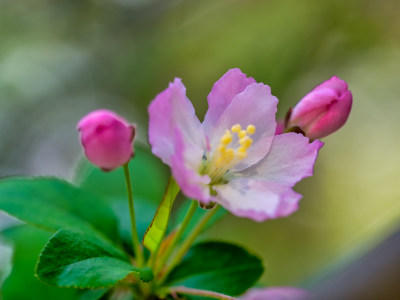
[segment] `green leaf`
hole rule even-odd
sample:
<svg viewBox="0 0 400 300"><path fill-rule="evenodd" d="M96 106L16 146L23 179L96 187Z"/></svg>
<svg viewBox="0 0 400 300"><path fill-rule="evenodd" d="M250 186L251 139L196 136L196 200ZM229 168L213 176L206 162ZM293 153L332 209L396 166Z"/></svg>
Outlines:
<svg viewBox="0 0 400 300"><path fill-rule="evenodd" d="M173 178L171 177L168 184L167 189L163 198L154 217L152 222L146 232L143 241L143 245L153 253L157 251L159 247L167 229L172 206L177 195L179 191L179 187Z"/></svg>
<svg viewBox="0 0 400 300"><path fill-rule="evenodd" d="M23 221L48 230L57 230L61 228L65 228L73 230L93 231L93 227L103 232L108 236L112 238L116 238L117 225L115 216L101 197L84 191L61 179L40 177L31 179L25 178L8 178L0 181L0 209L1 209Z"/></svg>
<svg viewBox="0 0 400 300"><path fill-rule="evenodd" d="M110 289L87 289L89 290L84 290L80 292L78 299L81 300L97 300L103 297L109 290Z"/></svg>
<svg viewBox="0 0 400 300"><path fill-rule="evenodd" d="M3 230L0 234L4 240L13 245L13 253L12 270L10 274L5 280L0 290L3 295L4 299L12 300L35 299L43 299L45 294L45 299L70 300L75 300L77 296L77 291L73 289L63 289L48 285L39 281L34 275L35 265L40 252L44 245L51 235L50 233L28 225L21 225Z"/></svg>
<svg viewBox="0 0 400 300"><path fill-rule="evenodd" d="M51 238L41 253L37 266L36 271L38 278L47 283L63 287L88 288L103 288L113 286L130 274L146 282L152 280L153 274L149 268L137 268L130 264L126 256L117 248L112 244L99 236L96 236L64 230L60 230Z"/></svg>
<svg viewBox="0 0 400 300"><path fill-rule="evenodd" d="M233 296L241 294L254 284L261 275L263 271L262 261L239 246L221 242L205 242L192 247L181 263L174 268L166 280L166 285L173 286L183 286L191 288L208 290Z"/></svg>

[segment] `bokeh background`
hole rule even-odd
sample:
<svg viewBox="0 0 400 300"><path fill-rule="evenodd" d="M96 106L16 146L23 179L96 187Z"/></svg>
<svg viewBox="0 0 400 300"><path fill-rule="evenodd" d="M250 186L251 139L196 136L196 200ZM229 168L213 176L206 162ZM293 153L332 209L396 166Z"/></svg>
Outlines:
<svg viewBox="0 0 400 300"><path fill-rule="evenodd" d="M304 195L300 210L288 218L270 221L260 224L229 216L214 226L207 236L245 245L264 258L266 269L260 285L293 285L312 288L344 269L399 229L400 221L400 154L399 118L400 106L400 2L396 0L371 1L299 0L238 1L230 0L175 1L161 0L46 0L26 1L0 0L0 176L17 175L54 175L71 178L81 152L75 127L78 120L89 111L100 108L113 109L138 125L138 140L146 144L147 118L147 104L176 77L182 78L201 120L207 109L206 97L215 81L230 68L237 67L250 76L271 86L273 94L279 98L278 117L282 118L289 107L320 82L336 75L347 81L354 97L354 106L347 124L338 132L326 138L315 168L315 176L298 184L295 189ZM9 266L10 251L0 247L0 265ZM4 227L10 220L3 213L0 217L0 226Z"/></svg>

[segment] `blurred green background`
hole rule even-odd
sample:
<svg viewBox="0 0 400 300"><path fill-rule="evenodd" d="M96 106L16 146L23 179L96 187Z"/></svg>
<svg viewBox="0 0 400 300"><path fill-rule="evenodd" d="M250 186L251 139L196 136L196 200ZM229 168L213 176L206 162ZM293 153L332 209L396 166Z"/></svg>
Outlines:
<svg viewBox="0 0 400 300"><path fill-rule="evenodd" d="M213 227L208 237L232 241L246 246L265 258L266 271L260 282L264 285L312 285L333 270L341 268L379 243L400 225L399 181L400 175L399 137L400 85L400 1L277 0L263 1L204 0L200 1L134 0L47 0L25 1L1 0L0 8L0 176L20 174L72 177L74 164L82 154L75 127L78 120L89 111L99 108L113 109L138 125L138 140L146 144L147 118L146 107L158 92L163 90L174 77L181 77L201 120L207 109L206 97L215 81L230 68L237 67L250 76L271 86L273 94L279 97L278 116L283 117L287 109L320 82L336 75L347 81L354 97L354 106L347 124L338 132L322 141L327 142L321 151L315 169L315 176L305 180L295 188L304 195L300 210L288 218L258 223L229 216ZM0 214L0 228L8 219ZM0 248L3 260L10 255Z"/></svg>

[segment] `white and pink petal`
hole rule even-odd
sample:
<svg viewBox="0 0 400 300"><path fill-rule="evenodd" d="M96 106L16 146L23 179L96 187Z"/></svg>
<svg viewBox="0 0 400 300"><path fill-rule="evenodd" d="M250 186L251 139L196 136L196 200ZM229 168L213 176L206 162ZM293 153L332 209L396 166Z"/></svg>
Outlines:
<svg viewBox="0 0 400 300"><path fill-rule="evenodd" d="M318 139L311 143L309 143L309 139L300 134L294 133L285 133L274 137L271 148L265 158L261 160L258 164L254 165L247 169L239 173L242 176L261 179L290 187L294 186L297 182L306 177L313 175L313 167L317 157L319 149L324 145Z"/></svg>
<svg viewBox="0 0 400 300"><path fill-rule="evenodd" d="M237 216L251 219L258 222L262 222L268 219L273 219L290 215L298 209L298 203L302 196L294 191L289 187L272 182L242 177L244 178L234 178L226 184L215 186L214 189L217 193L215 201L233 214Z"/></svg>
<svg viewBox="0 0 400 300"><path fill-rule="evenodd" d="M247 86L251 84L256 82L254 79L241 72L241 70L237 68L228 70L218 81L216 81L207 99L209 108L207 112L204 120L203 125L206 131L207 132L211 131L217 122L224 111L231 102L236 95L244 91Z"/></svg>
<svg viewBox="0 0 400 300"><path fill-rule="evenodd" d="M209 188L210 178L206 175L200 175L198 172L201 162L197 159L199 155L202 155L201 150L190 143L186 144L181 129L176 126L174 138L175 152L171 158L171 168L172 174L182 191L186 196L197 200L207 205L212 200L212 196L210 196Z"/></svg>
<svg viewBox="0 0 400 300"><path fill-rule="evenodd" d="M197 149L205 150L206 146L206 140L203 128L195 113L193 106L190 101L186 96L186 89L180 79L176 78L173 83L170 83L168 88L156 96L150 105L148 110L149 114L149 141L152 147L152 152L157 156L161 158L164 163L170 165L171 161L171 157L175 151L174 139L175 131L175 127L180 128L185 144ZM201 162L201 155L199 159Z"/></svg>

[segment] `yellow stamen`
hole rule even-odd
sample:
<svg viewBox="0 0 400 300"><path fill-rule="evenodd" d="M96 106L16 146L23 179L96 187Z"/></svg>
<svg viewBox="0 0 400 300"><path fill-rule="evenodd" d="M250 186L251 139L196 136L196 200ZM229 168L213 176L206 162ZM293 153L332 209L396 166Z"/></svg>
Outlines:
<svg viewBox="0 0 400 300"><path fill-rule="evenodd" d="M235 124L222 135L216 150L213 155L208 167L207 172L212 179L217 182L222 178L227 171L242 160L248 156L247 149L253 144L253 139L248 136L254 134L256 129L254 125L250 124L246 127L246 130L242 129L241 124Z"/></svg>
<svg viewBox="0 0 400 300"><path fill-rule="evenodd" d="M224 157L227 162L230 162L234 157L234 150L232 148L228 148L228 150L227 148L224 154Z"/></svg>
<svg viewBox="0 0 400 300"><path fill-rule="evenodd" d="M228 130L222 137L220 141L221 144L226 146L227 145L232 141L232 136L230 132Z"/></svg>
<svg viewBox="0 0 400 300"><path fill-rule="evenodd" d="M218 158L215 164L217 167L221 167L224 163L224 159L222 156Z"/></svg>
<svg viewBox="0 0 400 300"><path fill-rule="evenodd" d="M253 134L255 133L256 127L254 125L250 124L249 126L248 124L246 131L247 129L247 133L252 135Z"/></svg>
<svg viewBox="0 0 400 300"><path fill-rule="evenodd" d="M234 132L238 133L241 129L241 128L240 124L235 124L237 125L233 125L231 128L231 131Z"/></svg>
<svg viewBox="0 0 400 300"><path fill-rule="evenodd" d="M243 147L239 147L237 151L237 155L239 159L243 159L247 157L247 149Z"/></svg>
<svg viewBox="0 0 400 300"><path fill-rule="evenodd" d="M240 139L245 137L247 134L246 130L240 130L242 131L238 132L238 136Z"/></svg>
<svg viewBox="0 0 400 300"><path fill-rule="evenodd" d="M240 139L239 142L242 147L246 148L246 149L250 147L253 141L252 139L246 136L246 137Z"/></svg>

